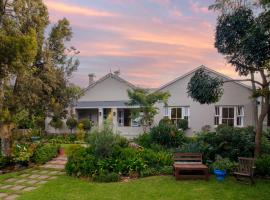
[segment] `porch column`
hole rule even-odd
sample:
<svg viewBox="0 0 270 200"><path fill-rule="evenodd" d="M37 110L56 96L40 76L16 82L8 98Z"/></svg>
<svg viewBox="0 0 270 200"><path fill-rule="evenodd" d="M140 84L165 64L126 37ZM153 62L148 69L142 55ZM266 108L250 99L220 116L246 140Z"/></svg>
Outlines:
<svg viewBox="0 0 270 200"><path fill-rule="evenodd" d="M117 117L117 108L112 108L112 114L113 120L112 118L113 127L114 131L116 131L118 126Z"/></svg>
<svg viewBox="0 0 270 200"><path fill-rule="evenodd" d="M100 129L103 125L103 108L99 108L98 111L98 126Z"/></svg>

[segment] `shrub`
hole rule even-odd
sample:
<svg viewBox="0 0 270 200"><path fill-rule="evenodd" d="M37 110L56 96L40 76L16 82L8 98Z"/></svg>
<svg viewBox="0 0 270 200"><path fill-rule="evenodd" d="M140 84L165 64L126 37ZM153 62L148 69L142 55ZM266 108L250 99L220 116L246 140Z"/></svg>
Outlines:
<svg viewBox="0 0 270 200"><path fill-rule="evenodd" d="M60 145L50 144L39 144L36 149L31 159L32 161L33 162L37 164L43 164L49 161L53 158L58 154L59 146Z"/></svg>
<svg viewBox="0 0 270 200"><path fill-rule="evenodd" d="M78 128L76 132L76 138L81 141L83 141L85 137L86 133L86 132L82 123L79 123L78 126Z"/></svg>
<svg viewBox="0 0 270 200"><path fill-rule="evenodd" d="M24 165L28 165L28 163L33 155L33 153L36 147L36 144L32 144L30 145L26 144L22 144L16 143L18 144L14 144L12 148L12 153L13 161L16 163Z"/></svg>
<svg viewBox="0 0 270 200"><path fill-rule="evenodd" d="M170 166L165 166L160 168L159 170L160 174L167 175L172 175L173 173L173 168L170 164Z"/></svg>
<svg viewBox="0 0 270 200"><path fill-rule="evenodd" d="M86 131L90 131L93 126L93 124L91 120L84 118L86 119L83 119L79 120L78 125L78 126L81 125L81 129L82 128Z"/></svg>
<svg viewBox="0 0 270 200"><path fill-rule="evenodd" d="M216 169L228 171L226 172L229 173L233 172L234 168L235 169L237 165L238 164L229 160L231 159L227 158L223 158L219 157L212 165L212 169Z"/></svg>
<svg viewBox="0 0 270 200"><path fill-rule="evenodd" d="M178 128L184 131L188 129L188 120L184 119L180 119L178 123Z"/></svg>
<svg viewBox="0 0 270 200"><path fill-rule="evenodd" d="M140 153L140 157L144 160L145 160L147 164L151 167L155 167L157 168L172 164L172 154L164 151L156 152L150 149L146 149L141 152Z"/></svg>
<svg viewBox="0 0 270 200"><path fill-rule="evenodd" d="M71 131L72 134L72 130L75 129L78 123L78 121L73 117L71 117L67 119L66 124L67 126Z"/></svg>
<svg viewBox="0 0 270 200"><path fill-rule="evenodd" d="M120 180L120 175L116 173L112 172L110 173L104 173L94 176L93 177L93 181L96 182L116 182Z"/></svg>
<svg viewBox="0 0 270 200"><path fill-rule="evenodd" d="M160 174L158 170L155 168L147 168L145 169L140 172L140 177L145 177L159 175Z"/></svg>
<svg viewBox="0 0 270 200"><path fill-rule="evenodd" d="M266 176L270 176L270 155L262 155L261 157L257 159L256 164L256 171L259 175Z"/></svg>
<svg viewBox="0 0 270 200"><path fill-rule="evenodd" d="M10 157L6 157L1 154L1 150L0 152L0 169L2 169L7 167L12 164L12 159Z"/></svg>
<svg viewBox="0 0 270 200"><path fill-rule="evenodd" d="M91 176L97 172L97 161L95 157L92 153L92 149L91 148L87 148L81 147L75 150L69 155L68 160L66 164L65 169L68 175L77 176L77 177L84 176Z"/></svg>
<svg viewBox="0 0 270 200"><path fill-rule="evenodd" d="M161 123L157 126L153 127L150 131L150 133L152 141L156 143L170 148L171 147L177 147L181 145L184 141L185 138L183 132L178 130L175 126L169 123Z"/></svg>
<svg viewBox="0 0 270 200"><path fill-rule="evenodd" d="M50 122L49 125L56 129L59 129L63 127L63 122L60 118L54 117L53 117Z"/></svg>
<svg viewBox="0 0 270 200"><path fill-rule="evenodd" d="M144 133L140 135L135 139L135 141L136 143L143 147L148 148L151 146L152 142L151 135L148 133Z"/></svg>

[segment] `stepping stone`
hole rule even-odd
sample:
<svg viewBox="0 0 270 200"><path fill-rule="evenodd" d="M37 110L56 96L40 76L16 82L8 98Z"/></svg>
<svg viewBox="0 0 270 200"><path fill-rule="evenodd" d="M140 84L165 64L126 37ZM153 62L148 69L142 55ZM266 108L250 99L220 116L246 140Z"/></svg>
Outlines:
<svg viewBox="0 0 270 200"><path fill-rule="evenodd" d="M41 171L39 170L36 170L32 171L32 173L39 173Z"/></svg>
<svg viewBox="0 0 270 200"><path fill-rule="evenodd" d="M17 185L15 186L9 189L13 190L18 191L19 191L26 187L27 186Z"/></svg>
<svg viewBox="0 0 270 200"><path fill-rule="evenodd" d="M0 189L10 189L8 188L13 187L13 185L3 185L5 186L1 186Z"/></svg>
<svg viewBox="0 0 270 200"><path fill-rule="evenodd" d="M51 176L53 177L48 178L48 180L53 180L57 178L56 176Z"/></svg>
<svg viewBox="0 0 270 200"><path fill-rule="evenodd" d="M34 184L38 183L40 181L36 180L30 180L26 182L26 183L31 185Z"/></svg>
<svg viewBox="0 0 270 200"><path fill-rule="evenodd" d="M1 193L0 191L0 198L6 197L8 194L6 193Z"/></svg>
<svg viewBox="0 0 270 200"><path fill-rule="evenodd" d="M33 190L37 188L38 187L27 187L21 190L27 192L28 192Z"/></svg>
<svg viewBox="0 0 270 200"><path fill-rule="evenodd" d="M9 182L9 183L17 181L19 179L13 178L8 178L10 179L6 179L5 182Z"/></svg>
<svg viewBox="0 0 270 200"><path fill-rule="evenodd" d="M49 171L40 171L40 174L49 174L51 172Z"/></svg>
<svg viewBox="0 0 270 200"><path fill-rule="evenodd" d="M46 179L50 177L51 176L42 175L37 178L39 179Z"/></svg>
<svg viewBox="0 0 270 200"><path fill-rule="evenodd" d="M15 182L17 183L22 183L28 181L28 179L21 179L17 181Z"/></svg>
<svg viewBox="0 0 270 200"><path fill-rule="evenodd" d="M20 195L13 194L8 196L3 200L14 200L18 198L19 196Z"/></svg>
<svg viewBox="0 0 270 200"><path fill-rule="evenodd" d="M29 177L27 178L31 178L34 179L39 177L41 175L34 174Z"/></svg>
<svg viewBox="0 0 270 200"><path fill-rule="evenodd" d="M58 171L51 171L49 174L53 175L58 173Z"/></svg>
<svg viewBox="0 0 270 200"><path fill-rule="evenodd" d="M30 174L21 174L20 177L25 177L30 176Z"/></svg>
<svg viewBox="0 0 270 200"><path fill-rule="evenodd" d="M43 181L38 182L37 184L44 184L48 182L48 181L43 180Z"/></svg>

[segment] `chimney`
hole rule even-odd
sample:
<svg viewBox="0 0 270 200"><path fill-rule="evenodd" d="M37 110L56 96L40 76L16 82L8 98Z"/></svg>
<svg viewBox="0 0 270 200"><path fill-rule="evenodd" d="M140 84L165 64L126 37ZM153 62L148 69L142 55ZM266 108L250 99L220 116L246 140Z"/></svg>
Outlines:
<svg viewBox="0 0 270 200"><path fill-rule="evenodd" d="M93 84L95 82L94 77L95 79L95 75L96 74L92 73L88 75L89 79L89 85Z"/></svg>

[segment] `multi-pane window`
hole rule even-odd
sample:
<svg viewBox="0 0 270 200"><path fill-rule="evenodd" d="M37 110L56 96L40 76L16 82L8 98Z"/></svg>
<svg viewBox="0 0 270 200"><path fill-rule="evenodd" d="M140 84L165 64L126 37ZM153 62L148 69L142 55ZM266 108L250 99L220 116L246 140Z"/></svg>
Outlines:
<svg viewBox="0 0 270 200"><path fill-rule="evenodd" d="M230 126L235 126L242 127L244 124L244 107L242 106L216 106L215 108L214 125L225 124L229 125Z"/></svg>
<svg viewBox="0 0 270 200"><path fill-rule="evenodd" d="M140 126L140 122L139 118L137 119L132 119L131 109L125 108L123 109L118 109L117 116L118 126L121 127L130 127L130 126L134 127L138 127Z"/></svg>
<svg viewBox="0 0 270 200"><path fill-rule="evenodd" d="M189 121L190 113L190 108L188 107L164 107L164 117L166 117L170 118L173 124L178 125L178 124L181 119L185 119Z"/></svg>

